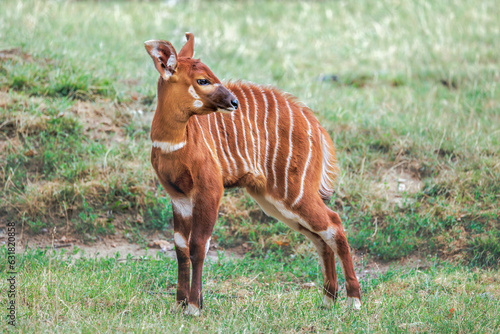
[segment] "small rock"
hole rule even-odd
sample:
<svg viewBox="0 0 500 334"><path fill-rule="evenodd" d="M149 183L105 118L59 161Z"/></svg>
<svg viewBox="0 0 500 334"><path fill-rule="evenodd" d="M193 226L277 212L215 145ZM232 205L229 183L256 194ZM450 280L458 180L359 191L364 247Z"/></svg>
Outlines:
<svg viewBox="0 0 500 334"><path fill-rule="evenodd" d="M398 189L398 192L404 192L406 189L406 179L399 178L397 182L398 186L397 185Z"/></svg>
<svg viewBox="0 0 500 334"><path fill-rule="evenodd" d="M111 247L114 248L116 248L116 244L115 243L111 243Z"/></svg>
<svg viewBox="0 0 500 334"><path fill-rule="evenodd" d="M149 243L148 242L148 247L153 248L157 248L161 249L162 252L168 251L173 249L173 245L169 242L165 240L155 240Z"/></svg>

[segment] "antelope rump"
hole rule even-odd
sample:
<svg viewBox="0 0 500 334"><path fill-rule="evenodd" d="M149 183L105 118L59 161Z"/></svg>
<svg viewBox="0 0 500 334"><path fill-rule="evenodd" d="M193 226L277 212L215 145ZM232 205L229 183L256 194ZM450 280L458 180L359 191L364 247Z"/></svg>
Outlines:
<svg viewBox="0 0 500 334"><path fill-rule="evenodd" d="M338 291L334 253L340 258L345 277L348 304L356 309L360 308L360 286L355 274L346 236L338 214L327 207L324 202L333 194L335 178L338 172L334 146L327 132L322 128L310 109L295 98L275 88L239 81L222 84L209 68L198 59L194 59L194 35L186 32L187 41L178 54L170 42L152 39L144 44L160 76L157 86L158 103L151 128L152 151L151 161L160 182L166 190L172 202L174 222L174 241L178 264L178 280L175 309L184 308L187 315L199 316L202 305L202 275L203 263L209 248L212 231L217 218L224 187L244 187L265 212L303 234L313 242L319 255L323 278L323 305L329 307L334 304Z"/></svg>

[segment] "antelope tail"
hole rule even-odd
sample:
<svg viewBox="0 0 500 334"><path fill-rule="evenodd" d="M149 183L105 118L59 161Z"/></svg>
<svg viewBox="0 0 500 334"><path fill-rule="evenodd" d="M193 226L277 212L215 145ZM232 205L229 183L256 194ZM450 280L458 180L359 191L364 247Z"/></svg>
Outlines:
<svg viewBox="0 0 500 334"><path fill-rule="evenodd" d="M332 142L329 136L323 128L321 128L322 150L322 164L321 181L320 186L319 193L323 200L328 200L332 195L334 191L334 187L335 183L339 170L337 165L337 161L334 147Z"/></svg>

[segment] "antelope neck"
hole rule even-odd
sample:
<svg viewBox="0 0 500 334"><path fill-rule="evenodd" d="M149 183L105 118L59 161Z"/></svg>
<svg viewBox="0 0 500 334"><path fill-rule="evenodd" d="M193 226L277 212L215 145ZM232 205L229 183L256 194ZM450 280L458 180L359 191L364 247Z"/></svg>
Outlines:
<svg viewBox="0 0 500 334"><path fill-rule="evenodd" d="M155 113L152 124L151 129L151 140L154 142L168 142L173 144L177 144L186 141L186 135L187 121L181 121L175 118L175 114L170 112L163 109L161 110L158 108Z"/></svg>
<svg viewBox="0 0 500 334"><path fill-rule="evenodd" d="M183 113L175 99L171 99L170 94L158 94L158 103L151 127L151 139L153 142L153 146L161 148L162 147L170 147L174 150L182 147L185 145L187 138L186 132L188 119Z"/></svg>

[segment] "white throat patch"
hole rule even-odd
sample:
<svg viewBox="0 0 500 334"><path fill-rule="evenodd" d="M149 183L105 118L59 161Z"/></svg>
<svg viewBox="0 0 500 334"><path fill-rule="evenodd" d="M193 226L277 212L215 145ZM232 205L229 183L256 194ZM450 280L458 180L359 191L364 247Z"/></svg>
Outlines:
<svg viewBox="0 0 500 334"><path fill-rule="evenodd" d="M167 142L153 141L152 145L153 147L161 149L163 153L171 153L175 151L180 149L185 146L186 142L175 143Z"/></svg>

